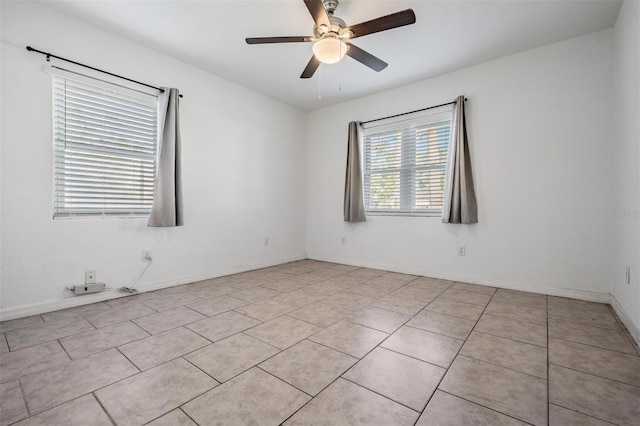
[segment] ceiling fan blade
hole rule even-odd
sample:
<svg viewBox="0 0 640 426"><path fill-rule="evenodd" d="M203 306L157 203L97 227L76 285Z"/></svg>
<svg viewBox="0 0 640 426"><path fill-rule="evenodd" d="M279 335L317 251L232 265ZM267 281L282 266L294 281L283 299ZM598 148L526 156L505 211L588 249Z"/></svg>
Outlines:
<svg viewBox="0 0 640 426"><path fill-rule="evenodd" d="M285 37L264 37L250 38L246 38L246 44L258 44L281 43L304 42L310 42L314 40L313 37L305 36L289 36Z"/></svg>
<svg viewBox="0 0 640 426"><path fill-rule="evenodd" d="M320 61L313 55L310 60L300 77L300 78L307 79L312 77L319 66L320 65Z"/></svg>
<svg viewBox="0 0 640 426"><path fill-rule="evenodd" d="M326 25L330 30L331 25L325 8L321 0L304 0L304 2L315 22L318 27L321 25Z"/></svg>
<svg viewBox="0 0 640 426"><path fill-rule="evenodd" d="M388 64L375 56L356 46L350 43L345 43L350 47L345 54L349 56L368 67L378 72L379 72L386 68Z"/></svg>
<svg viewBox="0 0 640 426"><path fill-rule="evenodd" d="M415 23L416 19L414 11L411 8L406 10L402 11L385 16L348 27L344 30L350 30L353 34L352 39L358 37L395 28Z"/></svg>

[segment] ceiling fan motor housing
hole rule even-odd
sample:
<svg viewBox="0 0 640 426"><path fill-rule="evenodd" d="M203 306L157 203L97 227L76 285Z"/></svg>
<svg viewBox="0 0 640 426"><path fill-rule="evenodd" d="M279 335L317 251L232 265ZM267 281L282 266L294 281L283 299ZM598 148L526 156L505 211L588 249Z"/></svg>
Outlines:
<svg viewBox="0 0 640 426"><path fill-rule="evenodd" d="M338 36L342 36L345 28L347 26L344 20L336 16L329 15L329 21L331 25L331 28L326 28L322 25L318 26L314 26L314 35L316 39L320 39L328 35Z"/></svg>

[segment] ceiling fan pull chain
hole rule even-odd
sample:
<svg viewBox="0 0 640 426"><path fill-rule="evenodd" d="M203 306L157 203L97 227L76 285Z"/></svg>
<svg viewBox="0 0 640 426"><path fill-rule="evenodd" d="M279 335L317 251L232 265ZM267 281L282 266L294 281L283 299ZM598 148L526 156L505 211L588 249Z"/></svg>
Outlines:
<svg viewBox="0 0 640 426"><path fill-rule="evenodd" d="M318 82L319 80L319 85L318 100L320 101L322 98L322 76L322 64L320 64L319 69L319 77Z"/></svg>
<svg viewBox="0 0 640 426"><path fill-rule="evenodd" d="M342 60L340 60L338 64L339 66L339 92L343 91L342 90L342 68L341 63L342 65ZM343 57L342 52L343 45L341 42L339 50L341 59Z"/></svg>

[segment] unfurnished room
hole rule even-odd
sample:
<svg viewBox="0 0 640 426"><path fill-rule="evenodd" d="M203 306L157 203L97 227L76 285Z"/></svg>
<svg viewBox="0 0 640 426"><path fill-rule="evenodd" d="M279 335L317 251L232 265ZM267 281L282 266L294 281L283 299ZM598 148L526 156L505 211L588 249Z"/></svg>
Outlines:
<svg viewBox="0 0 640 426"><path fill-rule="evenodd" d="M0 426L203 425L291 426L640 425L640 0L0 0Z"/></svg>

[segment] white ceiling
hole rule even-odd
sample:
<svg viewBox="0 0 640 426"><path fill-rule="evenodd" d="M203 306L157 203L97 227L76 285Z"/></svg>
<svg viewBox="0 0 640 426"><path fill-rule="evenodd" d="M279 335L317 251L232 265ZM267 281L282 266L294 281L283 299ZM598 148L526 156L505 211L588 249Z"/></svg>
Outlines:
<svg viewBox="0 0 640 426"><path fill-rule="evenodd" d="M316 109L504 56L614 26L622 0L548 0L466 1L342 0L335 14L351 25L409 8L416 12L416 24L358 38L352 42L389 63L386 69L378 73L347 57L338 65L322 65L322 72L307 80L298 78L311 56L311 43L247 45L244 37L312 35L313 21L302 0L174 0L118 1L57 0L45 2L50 6L232 81L308 111ZM321 78L322 100L318 99Z"/></svg>

